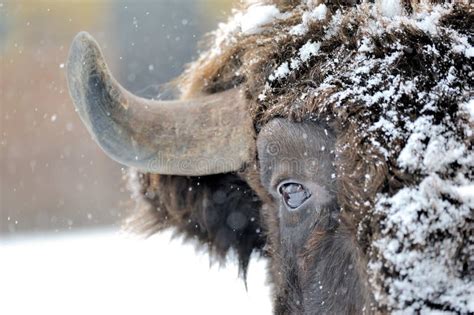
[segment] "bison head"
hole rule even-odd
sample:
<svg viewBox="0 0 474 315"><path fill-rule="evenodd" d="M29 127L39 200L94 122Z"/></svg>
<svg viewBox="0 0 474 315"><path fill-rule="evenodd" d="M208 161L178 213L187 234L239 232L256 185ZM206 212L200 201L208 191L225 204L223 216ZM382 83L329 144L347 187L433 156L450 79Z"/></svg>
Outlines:
<svg viewBox="0 0 474 315"><path fill-rule="evenodd" d="M256 251L270 258L270 276L274 291L276 314L353 314L438 310L468 313L474 310L468 298L473 295L472 230L472 186L474 159L472 152L472 69L474 21L472 6L466 3L434 5L407 1L377 1L373 3L353 1L304 1L280 0L249 4L239 10L215 32L210 48L179 79L182 98L173 102L142 99L126 91L110 74L97 43L87 33L80 33L73 42L68 63L68 78L71 95L78 112L93 137L109 156L132 169L129 175L137 202L130 225L148 233L171 228L207 247L213 256L224 260L229 248L237 252L244 277L252 251Z"/></svg>

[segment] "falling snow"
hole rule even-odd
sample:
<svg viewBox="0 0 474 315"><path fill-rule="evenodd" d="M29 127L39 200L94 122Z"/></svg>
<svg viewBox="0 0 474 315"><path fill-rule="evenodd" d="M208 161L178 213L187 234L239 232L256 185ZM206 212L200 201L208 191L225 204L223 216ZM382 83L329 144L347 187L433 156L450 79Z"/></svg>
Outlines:
<svg viewBox="0 0 474 315"><path fill-rule="evenodd" d="M402 314L432 309L426 302L435 300L453 310L462 313L474 313L474 285L460 273L459 248L468 251L474 251L472 243L460 247L460 242L467 241L465 233L474 208L474 184L472 174L474 167L474 156L471 145L465 140L473 136L472 124L474 120L474 99L458 85L460 74L452 67L440 72L437 83L426 93L419 84L422 80L418 77L406 78L384 69L394 69L409 48L396 41L390 52L379 57L374 57L375 44L373 39L388 34L395 34L406 25L435 39L445 36L449 37L453 45L442 55L436 45L428 44L423 47L426 56L433 56L447 64L453 62L447 54L455 54L469 58L474 56L472 41L469 37L453 30L442 30L441 23L442 17L450 12L451 6L434 6L429 9L422 7L411 15L407 15L400 0L384 0L365 7L365 21L351 20L354 15L346 14L339 10L330 14L324 4L311 5L317 1L304 1L294 10L299 10L302 20L285 30L288 36L299 38L306 35L311 24L326 23L320 41L314 39L305 43L288 58L280 61L268 77L267 83L257 99L265 103L275 81L281 84L288 80L298 80L298 72L304 64L321 57L321 43L335 37L343 25L359 23L359 32L367 35L360 40L357 52L353 56L349 68L334 55L324 66L340 71L338 78L329 74L322 78L322 83L307 94L322 95L329 89L343 86L325 100L342 108L350 100L380 112L377 119L369 124L361 125L360 131L376 149L388 160L393 160L400 169L411 174L419 174L420 180L412 186L403 188L394 194L382 193L376 197L374 213L382 218L382 234L373 242L372 247L378 254L369 261L369 272L377 301ZM435 113L443 113L446 109L436 107L442 95L454 95L463 101L454 115L467 118L455 125L448 116L440 122ZM417 95L416 103L423 104L416 119L400 112L394 105L402 102L404 95ZM437 235L442 235L442 241L428 241ZM271 18L285 19L284 15L274 13ZM393 273L393 278L386 277L387 270ZM265 31L260 23L257 31ZM382 136L383 140L374 137L375 133ZM227 41L235 40L234 36L228 36Z"/></svg>

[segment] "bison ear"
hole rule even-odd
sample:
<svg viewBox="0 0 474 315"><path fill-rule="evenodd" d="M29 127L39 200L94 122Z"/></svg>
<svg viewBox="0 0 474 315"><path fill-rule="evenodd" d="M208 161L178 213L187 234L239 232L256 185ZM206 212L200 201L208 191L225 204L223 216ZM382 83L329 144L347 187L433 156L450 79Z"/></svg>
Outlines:
<svg viewBox="0 0 474 315"><path fill-rule="evenodd" d="M136 185L138 179L140 189L136 193L139 203L139 207L128 223L129 227L136 231L150 235L168 228L174 228L177 234L182 235L189 240L197 240L197 246L206 246L212 257L224 261L229 250L233 250L237 253L241 275L245 278L250 258L253 251L261 252L266 241L263 232L260 213L261 201L247 183L234 174L225 174L196 177L132 173L130 179Z"/></svg>

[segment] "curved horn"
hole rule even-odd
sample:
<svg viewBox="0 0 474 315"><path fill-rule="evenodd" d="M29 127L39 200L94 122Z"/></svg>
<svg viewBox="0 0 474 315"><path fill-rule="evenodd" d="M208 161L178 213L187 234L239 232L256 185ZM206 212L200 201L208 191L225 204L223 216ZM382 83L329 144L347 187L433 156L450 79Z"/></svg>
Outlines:
<svg viewBox="0 0 474 315"><path fill-rule="evenodd" d="M245 163L253 158L255 145L253 125L246 107L246 102L241 92L236 88L223 92L183 101L157 101L140 98L125 90L112 76L109 71L97 42L88 33L80 32L73 41L67 64L67 76L70 93L80 117L95 140L110 157L123 164L135 167L143 171L163 174L196 176L229 172L239 170Z"/></svg>

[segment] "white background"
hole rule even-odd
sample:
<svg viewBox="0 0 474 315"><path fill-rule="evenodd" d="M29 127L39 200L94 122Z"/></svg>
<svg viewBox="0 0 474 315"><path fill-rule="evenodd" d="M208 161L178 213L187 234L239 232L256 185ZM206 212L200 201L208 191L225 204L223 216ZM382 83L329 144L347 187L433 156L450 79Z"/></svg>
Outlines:
<svg viewBox="0 0 474 315"><path fill-rule="evenodd" d="M271 314L271 303L269 287L265 285L266 273L266 261L262 259L253 259L250 263L247 292L243 282L237 275L237 264L229 263L224 267L219 267L217 263L211 266L208 256L202 253L197 253L191 244L183 244L181 240L171 240L170 233L165 233L147 240L138 240L110 231L99 231L92 233L80 233L39 238L24 237L13 241L0 241L0 314L72 314L84 315L103 314L220 314Z"/></svg>

